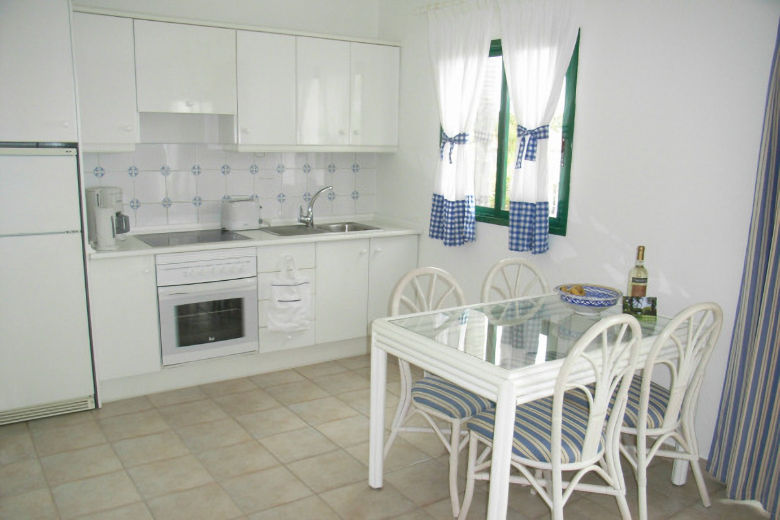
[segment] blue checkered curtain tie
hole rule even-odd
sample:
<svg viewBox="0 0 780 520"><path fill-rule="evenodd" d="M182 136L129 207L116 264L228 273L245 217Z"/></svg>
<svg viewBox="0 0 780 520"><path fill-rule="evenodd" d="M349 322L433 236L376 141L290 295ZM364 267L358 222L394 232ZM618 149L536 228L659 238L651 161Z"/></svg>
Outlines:
<svg viewBox="0 0 780 520"><path fill-rule="evenodd" d="M466 144L468 139L468 133L462 132L450 138L443 130L441 131L440 158L443 160L444 149L446 144L449 143L450 144L449 155L449 163L452 164L452 155L455 144Z"/></svg>
<svg viewBox="0 0 780 520"><path fill-rule="evenodd" d="M549 125L543 125L531 130L521 125L517 125L517 136L520 140L518 149L518 153L516 161L515 169L520 169L522 164L523 154L526 160L535 161L538 144L538 139L545 139L549 138Z"/></svg>

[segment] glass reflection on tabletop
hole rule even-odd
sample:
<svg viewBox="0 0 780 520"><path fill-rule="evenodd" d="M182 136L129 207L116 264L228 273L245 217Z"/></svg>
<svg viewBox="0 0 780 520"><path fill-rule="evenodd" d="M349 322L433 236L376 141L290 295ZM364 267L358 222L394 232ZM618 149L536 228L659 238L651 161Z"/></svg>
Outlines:
<svg viewBox="0 0 780 520"><path fill-rule="evenodd" d="M475 305L392 319L391 323L447 346L461 351L490 363L510 370L565 357L572 346L582 334L602 317L621 312L617 306L599 313L581 314L562 302L558 295L545 295L537 297L494 303ZM669 320L660 317L656 320L641 322L644 334L657 334Z"/></svg>

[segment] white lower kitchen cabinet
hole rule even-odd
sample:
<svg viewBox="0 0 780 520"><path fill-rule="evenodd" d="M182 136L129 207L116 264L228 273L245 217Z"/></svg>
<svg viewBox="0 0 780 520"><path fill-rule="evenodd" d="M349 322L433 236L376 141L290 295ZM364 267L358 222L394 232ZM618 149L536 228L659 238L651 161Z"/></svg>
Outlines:
<svg viewBox="0 0 780 520"><path fill-rule="evenodd" d="M89 288L93 344L98 381L156 372L161 368L161 360L154 255L92 260L89 266Z"/></svg>
<svg viewBox="0 0 780 520"><path fill-rule="evenodd" d="M317 320L316 335L317 343L323 343L362 336L366 335L369 251L369 239L323 242L317 244L317 263L316 267L317 287L316 310Z"/></svg>
<svg viewBox="0 0 780 520"><path fill-rule="evenodd" d="M317 296L316 300L317 318L317 343L342 340L368 335L370 323L374 318L387 316L388 302L395 284L402 275L417 266L417 235L332 242L317 243Z"/></svg>
<svg viewBox="0 0 780 520"><path fill-rule="evenodd" d="M369 323L375 319L389 315L389 301L393 290L398 280L409 271L417 267L418 247L418 235L406 235L401 236L371 239L370 248L368 297L368 319Z"/></svg>
<svg viewBox="0 0 780 520"><path fill-rule="evenodd" d="M315 289L315 244L299 244L258 247L258 283L259 341L259 349L260 353L303 347L315 344L316 340L315 334L316 322L313 306L310 310L312 320L310 325L300 330L289 331L273 330L268 328L267 311L268 307L271 303L271 286L274 280L279 277L286 264L287 257L291 260L300 277L310 280L309 286L311 293L311 303L316 298Z"/></svg>

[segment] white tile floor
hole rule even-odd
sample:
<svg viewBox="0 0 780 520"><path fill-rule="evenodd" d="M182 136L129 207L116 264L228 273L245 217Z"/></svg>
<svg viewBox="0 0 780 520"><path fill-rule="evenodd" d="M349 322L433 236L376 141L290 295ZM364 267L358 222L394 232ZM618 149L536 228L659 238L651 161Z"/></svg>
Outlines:
<svg viewBox="0 0 780 520"><path fill-rule="evenodd" d="M359 520L377 518L450 519L445 449L429 434L406 435L396 442L386 463L385 486L380 492L367 486L369 379L369 357L363 356L109 403L101 409L0 427L0 519L221 519L328 519ZM724 503L723 486L711 480L713 507L704 509L692 482L677 488L668 481L671 465L661 461L651 468L649 492L651 519L764 518L762 514L745 505ZM619 518L614 498L578 493L564 511L569 519ZM547 518L550 513L540 499L524 488L512 486L509 519ZM486 485L479 485L469 518L484 518L487 500ZM388 375L388 423L397 400L398 372L393 366ZM637 511L633 477L627 476L632 511Z"/></svg>

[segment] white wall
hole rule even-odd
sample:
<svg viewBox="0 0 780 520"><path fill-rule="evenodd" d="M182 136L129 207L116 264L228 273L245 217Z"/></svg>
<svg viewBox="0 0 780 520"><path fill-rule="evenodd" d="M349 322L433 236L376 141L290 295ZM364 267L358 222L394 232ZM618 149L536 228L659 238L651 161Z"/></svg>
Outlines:
<svg viewBox="0 0 780 520"><path fill-rule="evenodd" d="M261 0L72 0L73 7L88 7L186 19L247 25L304 32L369 38L376 38L377 30L377 0Z"/></svg>
<svg viewBox="0 0 780 520"><path fill-rule="evenodd" d="M716 419L743 266L768 78L780 11L780 3L772 0L667 0L655 2L588 0L582 25L568 233L566 237L551 237L550 252L532 257L552 283L591 281L623 288L638 244L647 245L646 261L650 274L649 294L659 298L659 312L668 316L695 302L712 300L724 307L724 328L705 380L697 418L697 430L703 456L707 456ZM400 152L378 159L378 212L405 219L426 231L438 151L438 119L430 72L423 0L381 0L379 38L402 41ZM477 301L482 277L492 263L510 254L505 227L477 224L477 242L463 247L447 248L427 238L421 239L420 264L440 266L452 272L462 283L470 301Z"/></svg>

